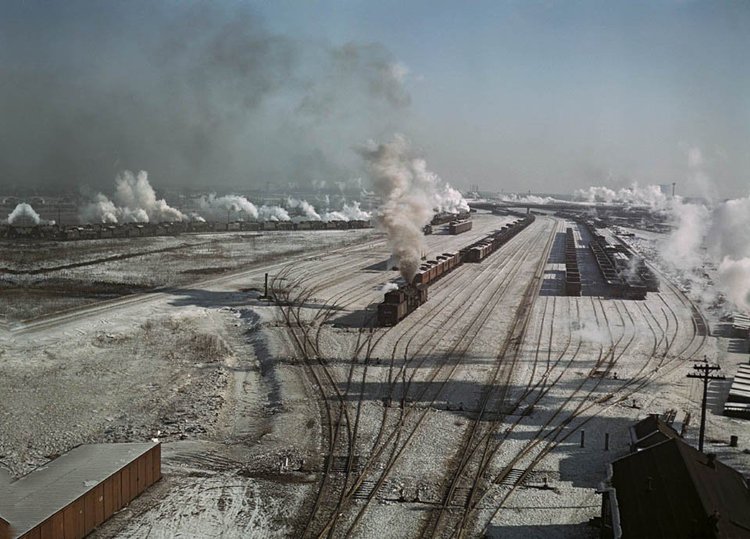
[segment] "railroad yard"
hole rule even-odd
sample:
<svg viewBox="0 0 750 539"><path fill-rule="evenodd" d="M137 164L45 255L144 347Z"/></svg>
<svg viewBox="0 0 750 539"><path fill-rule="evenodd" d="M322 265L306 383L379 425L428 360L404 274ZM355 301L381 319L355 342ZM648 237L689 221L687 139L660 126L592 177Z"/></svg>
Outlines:
<svg viewBox="0 0 750 539"><path fill-rule="evenodd" d="M592 232L580 222L539 212L529 224L478 263L463 263L429 285L429 299L394 325L379 327L376 307L399 282L384 234L374 230L210 235L94 241L39 250L31 242L2 285L18 299L0 322L0 355L5 363L0 388L0 467L18 476L81 443L160 440L163 444L162 480L93 533L95 537L569 537L596 537L602 497L597 491L611 460L628 453L628 426L652 413L664 417L692 444L697 437L701 384L685 377L695 359L717 361L729 376L747 357L746 343L706 329L720 328L720 322L677 287L655 264L661 286L642 300L613 297L588 246ZM727 383L712 385L708 423L711 451L746 475L750 470L750 428L747 421L720 416ZM458 234L441 224L424 237L427 260L463 249L520 218L479 211ZM574 237L581 296L566 296L566 232ZM650 261L657 233L629 242ZM67 289L65 303L58 303L55 286ZM739 436L739 447L729 447L729 434Z"/></svg>

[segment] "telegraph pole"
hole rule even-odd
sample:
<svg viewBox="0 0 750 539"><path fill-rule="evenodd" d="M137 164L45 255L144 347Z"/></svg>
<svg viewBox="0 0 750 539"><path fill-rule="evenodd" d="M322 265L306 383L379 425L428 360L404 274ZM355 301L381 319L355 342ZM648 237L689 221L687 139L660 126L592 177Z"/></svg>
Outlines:
<svg viewBox="0 0 750 539"><path fill-rule="evenodd" d="M709 381L716 380L724 380L726 376L711 373L720 369L719 365L708 363L705 355L703 362L696 362L693 367L696 372L687 374L687 378L694 378L703 380L703 390L701 414L701 420L699 436L699 451L703 453L704 444L706 419L707 399L707 390Z"/></svg>

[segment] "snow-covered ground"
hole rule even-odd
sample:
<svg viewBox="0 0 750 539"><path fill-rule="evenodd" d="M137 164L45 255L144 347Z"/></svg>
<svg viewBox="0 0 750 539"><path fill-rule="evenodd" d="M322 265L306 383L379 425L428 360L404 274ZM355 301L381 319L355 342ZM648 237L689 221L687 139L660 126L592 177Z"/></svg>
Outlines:
<svg viewBox="0 0 750 539"><path fill-rule="evenodd" d="M674 412L676 429L686 422L686 439L695 441L700 393L686 376L693 358L709 357L728 369L742 358L731 339L695 335L689 301L677 288L666 285L642 302L588 295L572 298L561 295L562 233L573 226L581 249L586 248L575 224L544 216L480 264L465 264L429 288L430 300L394 328L361 328L372 319L384 284L398 277L387 265L389 248L377 233L360 234L345 247L332 237L330 247L264 260L264 245L223 247L219 239L210 249L229 249L226 263L233 271L174 283L157 293L135 295L28 322L0 326L0 394L13 396L0 402L0 463L20 474L77 444L89 441L161 439L164 443L162 481L99 529L96 537L295 537L333 529L333 536L386 537L445 536L462 524L468 536L555 537L597 536L588 521L599 514L598 484L606 476L606 464L627 452L627 426L651 413ZM721 385L712 394L708 439L720 458L746 472L750 471L750 423L721 417ZM475 214L473 230L456 237L439 233L425 237L428 258L463 247L512 219ZM143 265L143 275L176 274L216 265L206 259L169 255L168 268L156 259ZM278 294L298 301L285 310L256 298L267 271ZM80 270L79 281L91 270L116 279L138 274L137 265L123 261L115 268ZM585 295L601 290L595 273L582 264ZM302 240L292 236L267 251L290 253ZM518 309L528 292L533 299L527 315ZM730 433L740 436L739 448L727 447Z"/></svg>

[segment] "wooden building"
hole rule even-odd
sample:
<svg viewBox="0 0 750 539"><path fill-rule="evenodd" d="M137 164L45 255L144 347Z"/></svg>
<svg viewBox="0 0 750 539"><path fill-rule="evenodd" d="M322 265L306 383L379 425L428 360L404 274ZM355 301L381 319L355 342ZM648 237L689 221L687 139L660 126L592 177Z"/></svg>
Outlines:
<svg viewBox="0 0 750 539"><path fill-rule="evenodd" d="M8 536L12 539L78 539L84 537L149 487L161 478L161 448L159 443L84 444L64 454L48 464L12 482L0 484L0 515L9 525ZM0 524L0 539L2 528Z"/></svg>
<svg viewBox="0 0 750 539"><path fill-rule="evenodd" d="M613 539L640 539L672 537L679 538L750 538L750 491L743 475L717 460L714 455L703 454L677 437L672 437L616 460L610 466L608 479L602 488L601 538Z"/></svg>

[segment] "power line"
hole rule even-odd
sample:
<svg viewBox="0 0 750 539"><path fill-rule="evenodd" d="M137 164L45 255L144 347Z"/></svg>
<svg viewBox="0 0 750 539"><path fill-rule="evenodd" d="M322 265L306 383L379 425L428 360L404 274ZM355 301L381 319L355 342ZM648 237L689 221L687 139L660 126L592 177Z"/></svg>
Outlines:
<svg viewBox="0 0 750 539"><path fill-rule="evenodd" d="M709 364L705 355L703 361L699 361L694 364L693 368L696 372L687 374L687 378L694 378L703 380L703 390L699 439L699 451L703 452L705 435L707 400L707 390L709 381L718 380L724 380L726 376L718 374L710 374L720 369L720 366L716 364Z"/></svg>

